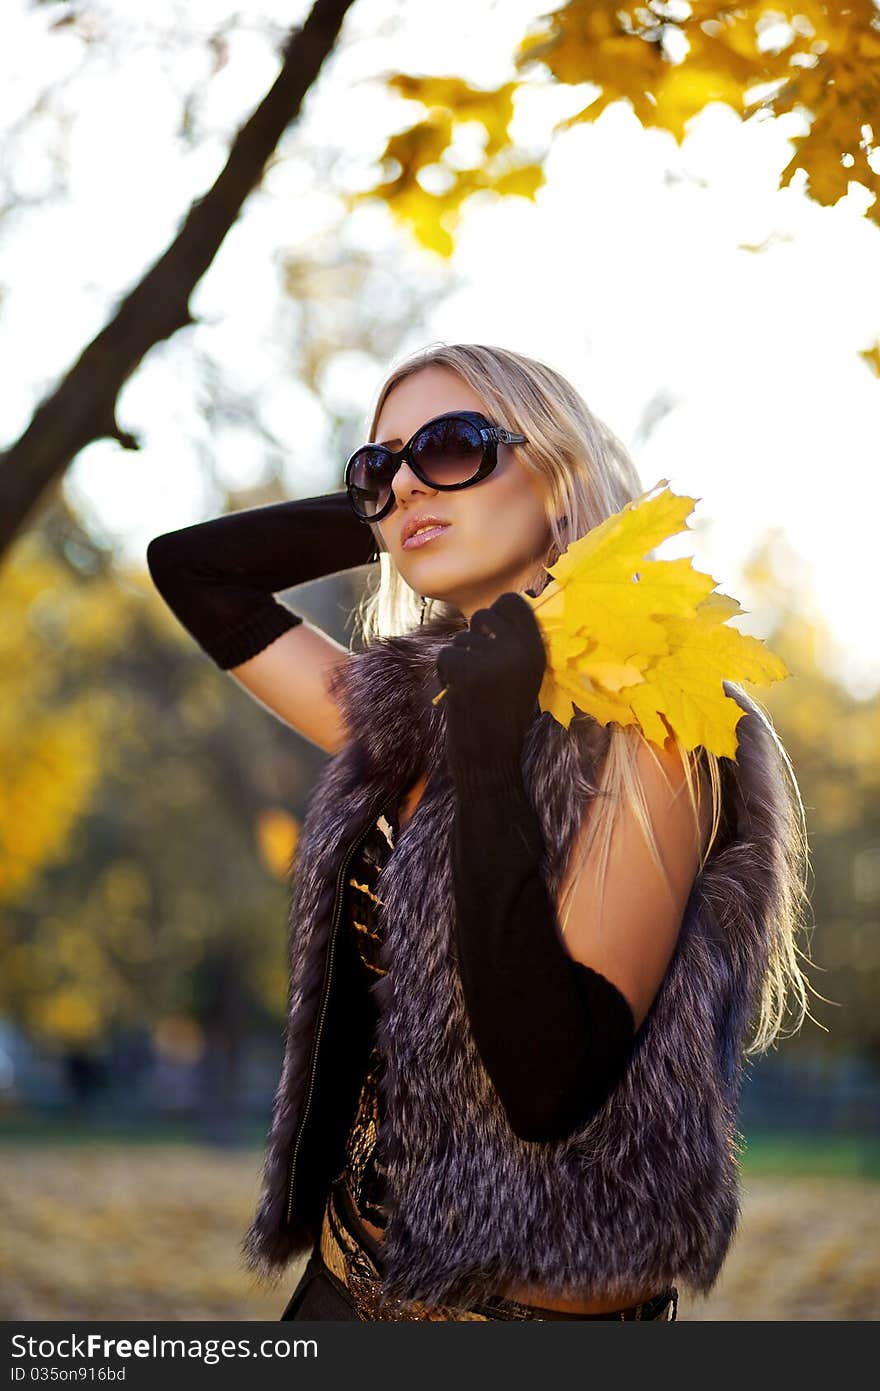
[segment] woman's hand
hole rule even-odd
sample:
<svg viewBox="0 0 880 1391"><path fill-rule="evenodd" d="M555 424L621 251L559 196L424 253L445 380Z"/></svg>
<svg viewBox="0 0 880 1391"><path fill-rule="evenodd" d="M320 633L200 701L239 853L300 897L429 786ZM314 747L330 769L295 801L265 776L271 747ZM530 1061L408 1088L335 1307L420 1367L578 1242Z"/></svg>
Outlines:
<svg viewBox="0 0 880 1391"><path fill-rule="evenodd" d="M456 633L452 641L439 651L436 666L438 678L447 689L444 701L447 713L447 737L450 765L454 768L470 764L491 764L519 758L527 727L532 719L547 663L543 635L530 605L519 592L507 591L490 606L474 612L469 628Z"/></svg>

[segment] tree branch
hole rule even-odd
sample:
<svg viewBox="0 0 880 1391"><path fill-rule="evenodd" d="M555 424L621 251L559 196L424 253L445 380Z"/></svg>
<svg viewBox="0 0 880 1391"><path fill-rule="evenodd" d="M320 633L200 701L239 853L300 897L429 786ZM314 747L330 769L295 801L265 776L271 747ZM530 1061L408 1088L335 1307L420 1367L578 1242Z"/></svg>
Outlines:
<svg viewBox="0 0 880 1391"><path fill-rule="evenodd" d="M0 558L5 552L44 493L88 442L107 437L116 439L126 449L137 449L137 439L119 427L114 413L121 388L153 346L194 322L188 306L192 292L207 270L251 191L258 185L284 131L299 114L302 102L333 48L352 0L317 0L303 25L291 31L284 47L282 65L274 84L234 139L225 165L209 192L194 201L174 241L119 304L116 313L82 353L51 394L42 401L20 439L0 454Z"/></svg>

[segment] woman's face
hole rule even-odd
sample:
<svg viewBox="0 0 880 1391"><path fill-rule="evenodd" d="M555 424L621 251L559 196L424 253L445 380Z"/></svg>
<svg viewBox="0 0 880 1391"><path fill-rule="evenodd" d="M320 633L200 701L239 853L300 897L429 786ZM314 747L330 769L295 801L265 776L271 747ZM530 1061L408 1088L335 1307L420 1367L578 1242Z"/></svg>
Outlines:
<svg viewBox="0 0 880 1391"><path fill-rule="evenodd" d="M503 591L524 589L531 584L551 538L543 501L542 479L528 470L516 454L529 446L512 447L498 443L496 468L478 483L461 490L443 491L424 484L403 461L392 482L394 502L390 511L376 526L391 557L406 582L419 594L451 603L469 620L477 609L489 606ZM387 395L377 423L375 441L398 451L424 422L442 413L461 409L478 410L498 424L513 429L511 421L494 418L471 388L453 372L431 364L404 379ZM402 531L406 522L425 513L448 524L443 529L418 547L403 549Z"/></svg>

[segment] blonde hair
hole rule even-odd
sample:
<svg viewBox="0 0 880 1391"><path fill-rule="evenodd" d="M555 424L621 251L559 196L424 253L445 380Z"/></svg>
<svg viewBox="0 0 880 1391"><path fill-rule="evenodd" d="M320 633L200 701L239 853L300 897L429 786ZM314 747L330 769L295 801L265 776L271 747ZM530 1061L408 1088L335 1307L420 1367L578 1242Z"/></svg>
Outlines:
<svg viewBox="0 0 880 1391"><path fill-rule="evenodd" d="M367 439L374 441L380 413L389 394L404 379L430 365L453 372L477 394L489 419L527 437L528 445L516 446L521 463L543 479L549 542L543 560L527 587L538 593L552 579L547 572L571 542L626 505L644 490L626 445L592 411L566 378L543 362L497 345L436 343L417 351L395 364L380 387L369 418ZM782 1034L787 1009L793 1010L794 1022L788 1033L797 1032L808 1014L806 992L810 987L798 964L798 956L809 959L796 944L807 904L808 843L803 802L791 764L766 711L750 696L785 770L786 852L782 869L782 892L770 926L771 940L756 1029L746 1052L763 1052ZM670 879L654 838L638 764L639 751L648 749L659 767L657 755L635 726L612 725L597 795L588 818L577 874L566 876L569 897L588 857L597 849L599 883L603 889L617 807L630 806L654 861L668 883ZM384 546L377 526L372 527L379 555L378 582L365 592L356 613L365 642L413 630L421 615L420 598L404 580ZM719 834L722 817L722 784L719 758L702 747L689 753L674 734L694 821L695 844L699 845L702 797L711 798L711 830L698 866L701 871ZM443 601L431 599L427 614L454 617L460 611Z"/></svg>

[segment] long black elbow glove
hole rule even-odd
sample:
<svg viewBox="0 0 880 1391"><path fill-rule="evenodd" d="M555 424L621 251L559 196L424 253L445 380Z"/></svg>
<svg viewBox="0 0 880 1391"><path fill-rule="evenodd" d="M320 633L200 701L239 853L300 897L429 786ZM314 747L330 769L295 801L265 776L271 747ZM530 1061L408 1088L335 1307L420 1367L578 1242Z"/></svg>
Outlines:
<svg viewBox="0 0 880 1391"><path fill-rule="evenodd" d="M145 553L152 580L175 616L221 669L228 669L246 661L303 620L272 596L275 592L376 559L373 531L354 516L345 490L237 511L152 538Z"/></svg>
<svg viewBox="0 0 880 1391"><path fill-rule="evenodd" d="M563 945L556 914L542 875L543 834L523 783L521 756L525 730L534 709L546 662L542 636L531 608L520 595L507 591L489 608L475 612L471 624L438 654L437 675L446 692L448 758L456 792L453 846L456 940L463 990L474 1040L515 1132L528 1141L560 1140L585 1124L604 1102L620 1078L632 1051L636 1025L629 1002L605 976L570 957Z"/></svg>

